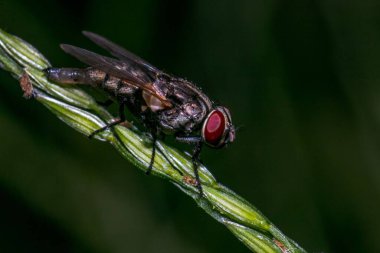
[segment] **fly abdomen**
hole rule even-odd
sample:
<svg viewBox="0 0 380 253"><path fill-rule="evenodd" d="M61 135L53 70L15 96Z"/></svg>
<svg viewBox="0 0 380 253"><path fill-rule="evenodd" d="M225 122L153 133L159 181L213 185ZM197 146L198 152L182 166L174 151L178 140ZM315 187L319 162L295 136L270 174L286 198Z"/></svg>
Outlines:
<svg viewBox="0 0 380 253"><path fill-rule="evenodd" d="M106 74L102 71L97 70L92 68L83 69L75 68L49 68L45 70L48 79L54 82L65 84L84 84L97 85L103 82Z"/></svg>

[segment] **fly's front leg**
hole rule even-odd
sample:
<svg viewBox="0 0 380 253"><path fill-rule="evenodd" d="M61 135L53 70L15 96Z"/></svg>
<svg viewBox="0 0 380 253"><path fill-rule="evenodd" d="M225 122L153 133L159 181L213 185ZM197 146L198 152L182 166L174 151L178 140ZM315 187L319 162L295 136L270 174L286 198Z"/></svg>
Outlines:
<svg viewBox="0 0 380 253"><path fill-rule="evenodd" d="M196 181L196 185L199 191L199 194L201 198L203 195L203 191L199 175L199 171L198 171L200 163L200 153L203 145L203 141L201 137L199 136L177 136L176 139L178 141L190 144L195 144L192 157L193 168Z"/></svg>
<svg viewBox="0 0 380 253"><path fill-rule="evenodd" d="M199 136L177 136L175 137L177 141L189 144L197 144L197 143L202 141L202 138Z"/></svg>
<svg viewBox="0 0 380 253"><path fill-rule="evenodd" d="M194 172L197 183L197 187L199 191L200 196L202 197L203 195L203 191L199 176L199 172L198 171L200 163L200 153L202 148L203 142L199 141L200 142L197 142L194 148L192 159Z"/></svg>

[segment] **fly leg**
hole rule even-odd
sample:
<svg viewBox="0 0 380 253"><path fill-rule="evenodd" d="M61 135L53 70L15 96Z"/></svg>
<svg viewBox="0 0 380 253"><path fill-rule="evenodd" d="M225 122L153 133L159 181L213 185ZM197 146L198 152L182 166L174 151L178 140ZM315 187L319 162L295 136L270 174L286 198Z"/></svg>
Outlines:
<svg viewBox="0 0 380 253"><path fill-rule="evenodd" d="M87 85L105 87L110 78L110 76L104 72L93 68L80 69L78 68L48 68L44 70L48 79L51 81L63 84L82 84ZM120 124L126 120L124 109L126 102L122 100L119 103L119 119L107 124L106 126L95 131L88 136L91 138L95 135L111 127ZM109 99L104 102L98 102L98 104L105 106L111 105L113 101Z"/></svg>
<svg viewBox="0 0 380 253"><path fill-rule="evenodd" d="M165 152L160 151L159 147L157 145L157 140L160 139L162 140L166 137L160 132L158 132L151 130L152 140L153 144L152 148L152 152L151 159L147 170L146 173L145 171L146 175L150 175L150 174L152 170L155 158L157 152L158 150L161 154L180 175L183 175L183 172L181 171L176 167L175 166L166 155Z"/></svg>
<svg viewBox="0 0 380 253"><path fill-rule="evenodd" d="M199 194L202 198L203 194L203 191L202 186L200 181L199 172L200 158L200 154L203 144L202 138L199 136L177 136L176 139L178 141L190 144L195 144L192 157L193 168L196 181L196 185L199 191Z"/></svg>
<svg viewBox="0 0 380 253"><path fill-rule="evenodd" d="M153 167L156 151L157 134L157 133L156 129L153 128L151 132L152 138L152 150L151 159L147 170L146 173L145 171L146 175L150 175L151 172Z"/></svg>
<svg viewBox="0 0 380 253"><path fill-rule="evenodd" d="M146 172L145 171L146 175L150 175L151 171L153 167L155 156L157 152L160 152L161 154L172 167L175 170L182 176L183 176L183 172L174 165L171 160L165 153L165 151L162 151L158 145L157 144L157 140L163 140L165 139L165 135L161 132L155 132L151 131L153 145L152 148L152 154L150 163Z"/></svg>
<svg viewBox="0 0 380 253"><path fill-rule="evenodd" d="M124 122L126 119L124 107L125 107L125 102L123 101L121 101L119 105L119 119L116 120L110 123L109 123L105 126L91 133L88 137L91 138L95 135L112 127L119 124Z"/></svg>
<svg viewBox="0 0 380 253"><path fill-rule="evenodd" d="M197 142L194 148L192 159L194 171L195 176L197 183L197 187L199 191L200 196L202 197L203 195L203 191L199 176L199 172L198 171L200 163L200 160L199 160L203 142L199 141L200 142Z"/></svg>

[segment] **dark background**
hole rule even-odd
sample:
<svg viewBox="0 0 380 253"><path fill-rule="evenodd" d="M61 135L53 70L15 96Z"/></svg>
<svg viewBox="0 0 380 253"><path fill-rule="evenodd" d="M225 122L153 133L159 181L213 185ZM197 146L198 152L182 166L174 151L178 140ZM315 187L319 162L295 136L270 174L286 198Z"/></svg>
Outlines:
<svg viewBox="0 0 380 253"><path fill-rule="evenodd" d="M208 95L231 109L234 123L240 127L235 143L225 150L204 150L203 160L218 179L255 205L283 231L310 252L380 252L380 201L380 4L379 0L349 1L328 0L322 1L300 0L293 1L243 0L196 1L152 0L132 1L104 0L73 1L31 1L0 1L0 27L31 42L56 66L83 66L58 48L60 42L70 43L103 53L81 35L80 30L90 30L103 35L133 51L161 69L189 79L200 85ZM153 177L147 177L125 160L109 145L88 139L66 126L37 102L25 100L15 80L8 73L0 72L0 252L245 252L249 251L223 227L195 206L194 202L168 183Z"/></svg>

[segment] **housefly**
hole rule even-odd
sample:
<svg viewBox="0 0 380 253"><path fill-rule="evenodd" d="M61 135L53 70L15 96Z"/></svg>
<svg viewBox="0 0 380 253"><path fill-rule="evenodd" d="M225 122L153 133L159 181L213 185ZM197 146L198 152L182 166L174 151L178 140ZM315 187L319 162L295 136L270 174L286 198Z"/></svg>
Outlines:
<svg viewBox="0 0 380 253"><path fill-rule="evenodd" d="M119 106L119 118L109 123L104 127L93 132L90 136L91 137L102 131L125 121L125 106L129 109L133 115L139 119L152 135L153 143L151 160L146 173L150 173L153 165L156 149L157 136L174 135L176 140L194 145L194 151L192 157L196 184L202 196L202 189L199 178L198 170L200 154L203 143L213 148L220 148L235 140L235 129L232 124L230 112L226 107L216 105L194 84L184 79L169 75L158 69L139 57L101 36L90 32L84 31L84 35L96 44L109 52L114 58L103 56L72 45L62 44L61 48L66 52L90 67L82 69L76 68L52 68L46 69L47 78L52 81L64 84L83 84L102 89L108 93L111 99L107 101L104 105L117 102Z"/></svg>

